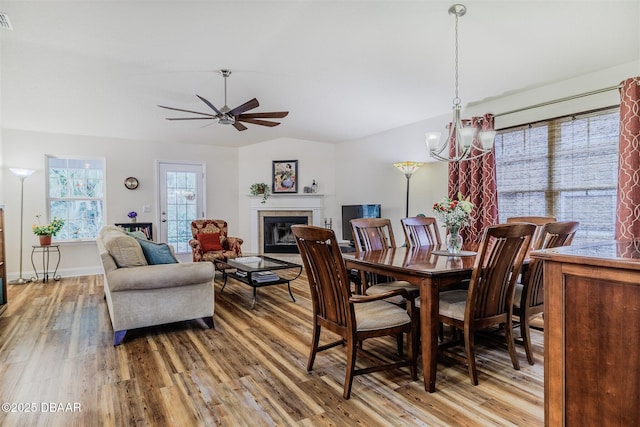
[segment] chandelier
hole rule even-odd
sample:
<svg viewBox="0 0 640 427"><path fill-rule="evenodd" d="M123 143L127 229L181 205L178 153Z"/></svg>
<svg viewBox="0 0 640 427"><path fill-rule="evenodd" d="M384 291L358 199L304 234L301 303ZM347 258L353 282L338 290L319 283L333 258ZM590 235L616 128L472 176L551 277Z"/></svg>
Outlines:
<svg viewBox="0 0 640 427"><path fill-rule="evenodd" d="M454 4L448 9L448 13L455 16L455 96L453 100L453 119L449 126L449 136L441 143L441 132L426 132L426 143L429 149L430 156L440 161L453 162L458 162L477 158L491 152L496 132L492 130L477 132L475 126L468 120L461 120L461 101L458 90L458 18L466 14L466 7L461 4Z"/></svg>

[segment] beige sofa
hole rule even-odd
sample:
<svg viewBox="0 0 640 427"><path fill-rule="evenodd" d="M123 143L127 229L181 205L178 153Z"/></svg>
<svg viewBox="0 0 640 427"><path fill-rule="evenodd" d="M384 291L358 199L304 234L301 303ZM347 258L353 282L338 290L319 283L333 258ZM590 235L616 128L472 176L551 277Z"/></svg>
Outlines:
<svg viewBox="0 0 640 427"><path fill-rule="evenodd" d="M214 298L213 282L214 274L213 263L180 263L175 260L172 248L134 238L135 233L127 233L119 227L104 226L97 240L97 244L104 270L104 292L114 332L114 346L120 344L126 335L126 330L201 318L209 328L213 328ZM156 263L149 266L147 258L151 252L151 261Z"/></svg>

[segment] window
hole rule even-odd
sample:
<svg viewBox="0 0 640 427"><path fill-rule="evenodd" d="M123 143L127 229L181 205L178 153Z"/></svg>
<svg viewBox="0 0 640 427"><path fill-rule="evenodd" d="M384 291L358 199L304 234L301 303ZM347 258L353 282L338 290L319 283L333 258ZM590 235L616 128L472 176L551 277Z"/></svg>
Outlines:
<svg viewBox="0 0 640 427"><path fill-rule="evenodd" d="M617 107L508 129L498 132L495 146L499 217L500 222L505 222L509 216L553 216L561 220L575 220L581 223L574 241L582 242L613 239L616 212L619 130L619 110Z"/></svg>
<svg viewBox="0 0 640 427"><path fill-rule="evenodd" d="M54 239L63 240L95 239L103 225L104 217L104 160L98 159L65 158L52 156L47 156L48 196L48 212L49 218L57 217L65 220L65 226Z"/></svg>

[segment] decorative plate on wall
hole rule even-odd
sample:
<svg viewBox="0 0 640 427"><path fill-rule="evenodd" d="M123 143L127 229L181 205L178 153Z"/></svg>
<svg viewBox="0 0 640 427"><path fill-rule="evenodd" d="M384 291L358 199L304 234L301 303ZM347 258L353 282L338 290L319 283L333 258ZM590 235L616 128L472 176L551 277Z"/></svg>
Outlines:
<svg viewBox="0 0 640 427"><path fill-rule="evenodd" d="M136 177L129 177L125 179L124 184L127 189L132 190L136 189L138 187L139 183Z"/></svg>

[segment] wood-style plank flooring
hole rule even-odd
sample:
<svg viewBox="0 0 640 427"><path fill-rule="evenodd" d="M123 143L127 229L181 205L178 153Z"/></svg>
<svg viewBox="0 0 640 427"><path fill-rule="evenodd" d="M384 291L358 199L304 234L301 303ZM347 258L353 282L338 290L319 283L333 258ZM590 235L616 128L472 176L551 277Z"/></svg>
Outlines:
<svg viewBox="0 0 640 427"><path fill-rule="evenodd" d="M346 363L344 349L339 347L319 354L312 372L306 372L311 326L311 305L305 274L291 284L297 302L292 302L284 285L259 289L257 306L251 310L251 288L232 280L221 294L220 276L216 277L215 329L205 329L197 320L129 332L121 346L112 347L112 330L103 293L101 276L64 278L59 282L8 285L9 308L0 316L0 401L5 404L0 415L1 426L340 426L391 426L414 425L445 426L544 425L542 333L533 331L536 366L527 365L522 346L517 346L522 370L514 371L505 348L480 345L478 358L479 386L471 385L464 365L439 363L436 394L425 393L420 371L419 381L410 381L408 369L355 377L351 400L341 398ZM366 341L365 348L385 358L393 358L394 342L389 339ZM359 358L359 366L370 362L366 356ZM335 337L323 334L324 342Z"/></svg>

